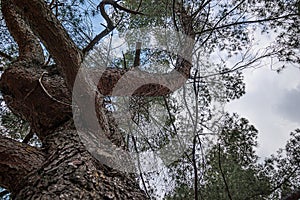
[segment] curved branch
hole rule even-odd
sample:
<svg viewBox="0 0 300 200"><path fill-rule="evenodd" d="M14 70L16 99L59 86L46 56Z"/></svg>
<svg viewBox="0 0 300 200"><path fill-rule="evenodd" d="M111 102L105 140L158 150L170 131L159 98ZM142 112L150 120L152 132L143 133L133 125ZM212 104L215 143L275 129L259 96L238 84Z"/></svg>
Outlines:
<svg viewBox="0 0 300 200"><path fill-rule="evenodd" d="M55 61L62 69L63 74L69 88L71 90L73 86L76 76L82 60L82 53L72 40L56 17L51 11L45 2L41 0L26 0L22 1L16 0L9 0L14 4L20 9L21 15L25 17L32 28L34 32L42 41L52 56Z"/></svg>
<svg viewBox="0 0 300 200"><path fill-rule="evenodd" d="M19 10L12 3L10 0L2 0L2 5L1 3L2 11L3 15L7 26L14 39L17 43L19 48L19 59L22 60L29 59L33 61L37 61L39 63L43 63L44 61L44 57L42 48L38 39L34 34L27 23L24 20L20 14ZM13 59L9 56L2 53L0 54L11 61Z"/></svg>
<svg viewBox="0 0 300 200"><path fill-rule="evenodd" d="M40 150L36 148L23 143L18 142L0 135L0 185L12 192L16 191L21 180L30 172L37 168L43 163L44 159L44 154Z"/></svg>
<svg viewBox="0 0 300 200"><path fill-rule="evenodd" d="M105 5L111 5L116 9L118 9L124 11L128 13L134 14L138 14L143 15L143 13L137 11L133 11L124 7L123 7L112 0L103 0L97 7L97 9L99 9L102 16L105 20L107 24L106 28L99 34L83 49L83 53L85 54L89 52L98 42L112 31L115 27L115 26L107 14L105 10Z"/></svg>
<svg viewBox="0 0 300 200"><path fill-rule="evenodd" d="M169 73L165 74L154 74L146 72L133 68L129 71L121 69L109 68L103 70L94 68L87 72L89 77L93 77L94 84L97 85L98 89L102 95L123 96L164 96L170 94L184 85L190 76L190 71L192 67L192 51L193 53L195 35L192 24L193 19L184 9L182 6L176 5L175 8L180 20L182 30L185 38L181 40L179 53L178 53L175 67L176 68ZM122 10L135 14L140 14L139 12L133 11L129 11L123 7L119 7L113 0L108 0L101 2L100 7L104 11L104 3L112 5L116 8ZM111 21L108 16L104 12L104 17L108 22L109 25ZM97 60L97 58L92 57L98 55L91 55L91 60Z"/></svg>

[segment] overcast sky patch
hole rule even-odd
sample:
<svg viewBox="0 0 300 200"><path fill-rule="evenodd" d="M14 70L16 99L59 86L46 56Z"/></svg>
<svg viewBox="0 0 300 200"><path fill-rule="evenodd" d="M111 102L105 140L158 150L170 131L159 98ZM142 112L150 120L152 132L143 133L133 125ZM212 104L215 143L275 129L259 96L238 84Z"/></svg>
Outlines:
<svg viewBox="0 0 300 200"><path fill-rule="evenodd" d="M259 156L263 158L272 154L276 153L277 150L284 147L289 137L290 132L300 127L300 70L296 68L290 67L278 74L266 67L253 70L245 71L246 94L241 98L230 103L225 108L230 112L236 112L242 117L247 118L259 131L258 139L259 145L258 152Z"/></svg>

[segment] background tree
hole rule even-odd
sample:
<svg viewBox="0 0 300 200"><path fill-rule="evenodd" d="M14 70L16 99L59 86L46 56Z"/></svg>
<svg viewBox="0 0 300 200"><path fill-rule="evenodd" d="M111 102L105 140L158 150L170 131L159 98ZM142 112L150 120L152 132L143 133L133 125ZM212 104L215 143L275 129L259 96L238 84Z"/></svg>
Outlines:
<svg viewBox="0 0 300 200"><path fill-rule="evenodd" d="M199 199L295 199L299 198L299 154L298 146L299 144L298 130L291 133L291 138L287 143L285 148L279 150L278 155L273 155L262 162L258 162L258 157L255 152L257 144L257 135L258 131L243 118L239 118L235 113L233 116L227 115L225 120L226 124L218 138L208 150L204 156L205 162L199 159L200 164L198 170L203 173L199 180L200 184L199 191ZM182 165L177 165L175 173L177 182L174 191L169 193L166 199L193 199L194 191L191 182L191 176L182 169Z"/></svg>

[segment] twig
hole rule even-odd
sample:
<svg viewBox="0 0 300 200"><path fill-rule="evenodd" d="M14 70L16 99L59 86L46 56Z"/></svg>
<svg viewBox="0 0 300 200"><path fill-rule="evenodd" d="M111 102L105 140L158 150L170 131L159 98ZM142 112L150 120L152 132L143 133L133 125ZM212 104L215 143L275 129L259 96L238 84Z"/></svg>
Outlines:
<svg viewBox="0 0 300 200"><path fill-rule="evenodd" d="M216 30L226 28L231 26L235 26L245 24L252 24L265 22L278 20L280 19L284 19L295 16L298 16L298 14L289 14L287 15L271 18L270 18L255 20L235 22L230 24L220 25L222 26L215 26L219 24L218 23L212 28L204 30L200 32L196 32L196 34L202 34L208 32L212 32Z"/></svg>
<svg viewBox="0 0 300 200"><path fill-rule="evenodd" d="M225 185L227 194L228 194L228 198L231 200L232 200L232 199L229 189L225 176L225 175L222 169L220 156L221 152L220 154L221 148L219 143L218 146L218 162L220 170L222 177L223 180Z"/></svg>
<svg viewBox="0 0 300 200"><path fill-rule="evenodd" d="M150 196L147 189L143 174L141 168L141 164L139 155L137 157L138 164L139 174L141 178L141 179L145 192L149 199L150 199ZM132 135L133 145L134 143L134 148L137 154L139 154L139 153L137 146L137 145L134 135Z"/></svg>
<svg viewBox="0 0 300 200"><path fill-rule="evenodd" d="M233 12L241 5L246 1L244 0L243 0L233 8L223 16L217 21L212 29L202 30L202 32L201 33L197 32L194 34L203 34L205 32L210 32L208 36L206 38L202 43L200 46L202 46L208 41L212 34L213 34L214 30L217 30L217 26L228 16Z"/></svg>

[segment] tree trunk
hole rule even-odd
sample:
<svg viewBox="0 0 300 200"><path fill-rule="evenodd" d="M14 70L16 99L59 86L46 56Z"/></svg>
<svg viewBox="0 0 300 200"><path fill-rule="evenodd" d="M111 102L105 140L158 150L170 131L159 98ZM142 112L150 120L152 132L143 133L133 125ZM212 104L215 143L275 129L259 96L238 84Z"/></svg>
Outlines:
<svg viewBox="0 0 300 200"><path fill-rule="evenodd" d="M92 157L82 144L79 139L76 131L71 129L69 125L61 127L54 133L45 138L45 145L43 149L45 153L45 162L21 180L16 191L13 192L13 197L20 200L29 199L108 199L146 199L144 193L140 190L138 185L131 175L122 173L107 167L103 165Z"/></svg>
<svg viewBox="0 0 300 200"><path fill-rule="evenodd" d="M1 76L0 87L4 100L13 113L30 123L32 131L36 133L42 143L42 148L37 148L0 136L0 185L8 189L14 199L147 199L146 195L139 187L133 175L113 169L105 165L108 160L115 163L104 147L92 150L101 152L98 158L94 158L80 140L78 133L74 126L72 108L71 95L78 71L84 58L84 53L77 47L44 0L1 0L1 10L8 29L19 48L19 57L11 63ZM122 159L128 161L127 153L124 146L124 138L110 112L102 106L102 98L106 95L128 95L123 89L114 94L112 90L122 77L122 84L133 88L137 85L144 86L136 89L134 95L141 96L152 96L165 95L182 86L189 76L191 66L192 44L190 43L182 50L184 55L178 56L176 68L169 74L159 76L136 71L129 76L123 77L125 70L107 68L96 85L101 93L99 99L92 98L91 102L97 104L97 117L104 134L102 138L107 137L120 151L112 152ZM44 61L42 42L56 63L45 67ZM188 36L194 39L194 34L190 27L192 19L185 17L182 24ZM132 168L132 161L128 162L120 162L123 168ZM89 123L90 113L85 112L82 122ZM93 97L82 88L83 96L88 98ZM171 90L163 85L172 85ZM165 84L150 84L154 82Z"/></svg>
<svg viewBox="0 0 300 200"><path fill-rule="evenodd" d="M31 128L37 135L42 143L42 148L37 148L0 136L0 185L9 190L13 199L146 199L145 195L132 174L126 174L106 166L101 161L95 159L81 142L73 123L71 104L71 93L74 80L81 61L81 54L59 22L47 7L44 1L39 0L25 1L1 0L1 7L8 29L19 46L19 56L17 60L12 62L1 76L0 87L4 99L7 105L14 113L30 123ZM101 126L109 139L118 146L122 145L117 126L110 119L109 114L99 107L99 115L101 119ZM44 66L44 55L40 44L42 40L57 64L49 66Z"/></svg>

